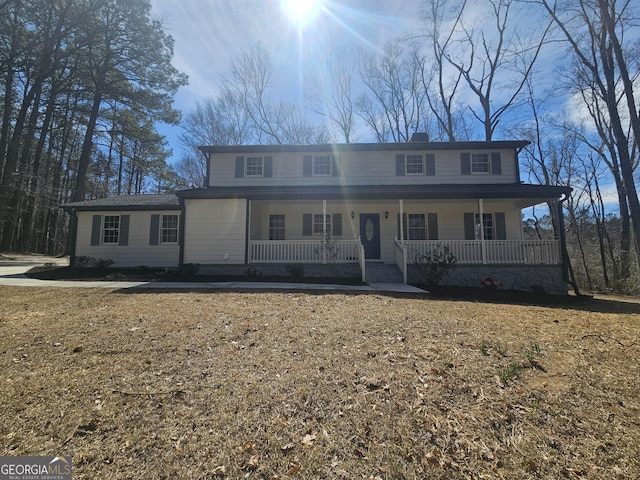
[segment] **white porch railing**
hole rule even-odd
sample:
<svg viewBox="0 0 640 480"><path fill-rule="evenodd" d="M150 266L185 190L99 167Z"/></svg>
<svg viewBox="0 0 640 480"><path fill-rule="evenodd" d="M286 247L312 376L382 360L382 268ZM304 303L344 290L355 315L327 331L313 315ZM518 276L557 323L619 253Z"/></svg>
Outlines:
<svg viewBox="0 0 640 480"><path fill-rule="evenodd" d="M315 240L284 240L280 241L250 240L250 263L360 263L360 255L359 249L361 245L359 240L330 240L325 242L321 239Z"/></svg>
<svg viewBox="0 0 640 480"><path fill-rule="evenodd" d="M405 244L396 238L394 242L395 248L395 260L396 264L401 272L403 277L403 283L407 284L408 270L407 266L408 262L407 253L407 248Z"/></svg>
<svg viewBox="0 0 640 480"><path fill-rule="evenodd" d="M364 245L363 245L359 235L357 241L358 261L360 266L361 272L361 279L363 283L366 282L366 262Z"/></svg>
<svg viewBox="0 0 640 480"><path fill-rule="evenodd" d="M484 259L483 255L483 242L479 240L468 241L458 240L426 241L412 241L406 241L408 252L409 262L415 262L415 258L425 255L430 252L442 252L445 246L449 247L449 252L455 256L458 264L545 264L549 265L561 263L560 244L558 240L490 240L484 241Z"/></svg>

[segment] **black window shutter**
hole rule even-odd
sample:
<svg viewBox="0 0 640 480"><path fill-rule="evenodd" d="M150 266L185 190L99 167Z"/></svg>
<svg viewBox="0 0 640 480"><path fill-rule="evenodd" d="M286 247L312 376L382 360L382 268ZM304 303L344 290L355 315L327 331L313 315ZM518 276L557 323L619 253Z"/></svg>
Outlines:
<svg viewBox="0 0 640 480"><path fill-rule="evenodd" d="M129 226L130 215L121 215L120 218L119 246L128 246Z"/></svg>
<svg viewBox="0 0 640 480"><path fill-rule="evenodd" d="M464 212L464 232L465 240L475 240L475 217L474 213Z"/></svg>
<svg viewBox="0 0 640 480"><path fill-rule="evenodd" d="M471 175L471 162L470 153L462 153L460 154L461 164L461 174L464 175Z"/></svg>
<svg viewBox="0 0 640 480"><path fill-rule="evenodd" d="M312 176L313 163L313 159L311 155L305 155L303 158L303 176L308 177Z"/></svg>
<svg viewBox="0 0 640 480"><path fill-rule="evenodd" d="M339 163L339 157L337 156L333 156L331 157L332 165L332 176L340 176Z"/></svg>
<svg viewBox="0 0 640 480"><path fill-rule="evenodd" d="M333 222L332 227L334 236L342 236L342 214L333 214Z"/></svg>
<svg viewBox="0 0 640 480"><path fill-rule="evenodd" d="M496 240L506 240L506 229L505 212L496 212L495 214Z"/></svg>
<svg viewBox="0 0 640 480"><path fill-rule="evenodd" d="M159 236L160 214L152 214L151 217L150 226L149 245L159 245Z"/></svg>
<svg viewBox="0 0 640 480"><path fill-rule="evenodd" d="M273 157L271 156L265 156L263 160L263 176L266 177L272 177L273 175Z"/></svg>
<svg viewBox="0 0 640 480"><path fill-rule="evenodd" d="M235 177L238 178L244 177L244 157L242 156L237 156L235 160Z"/></svg>
<svg viewBox="0 0 640 480"><path fill-rule="evenodd" d="M312 221L312 214L303 214L303 236L311 236L312 234L312 230L313 226Z"/></svg>
<svg viewBox="0 0 640 480"><path fill-rule="evenodd" d="M438 240L438 228L437 213L427 213L428 231L428 240Z"/></svg>
<svg viewBox="0 0 640 480"><path fill-rule="evenodd" d="M502 173L501 162L501 156L500 152L492 152L491 155L491 173L495 175L501 175Z"/></svg>
<svg viewBox="0 0 640 480"><path fill-rule="evenodd" d="M396 176L405 176L405 155L403 154L396 154Z"/></svg>
<svg viewBox="0 0 640 480"><path fill-rule="evenodd" d="M100 245L100 238L102 226L102 215L93 215L92 221L91 242L91 246L96 246Z"/></svg>
<svg viewBox="0 0 640 480"><path fill-rule="evenodd" d="M425 169L425 175L430 176L434 176L436 175L435 164L435 155L433 154L426 154L425 157L426 162Z"/></svg>

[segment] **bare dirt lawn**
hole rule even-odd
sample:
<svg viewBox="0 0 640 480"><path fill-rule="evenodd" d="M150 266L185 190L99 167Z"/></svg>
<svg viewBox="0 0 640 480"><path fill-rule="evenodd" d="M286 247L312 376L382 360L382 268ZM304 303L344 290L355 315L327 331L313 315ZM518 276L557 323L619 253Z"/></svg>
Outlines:
<svg viewBox="0 0 640 480"><path fill-rule="evenodd" d="M640 478L640 300L610 297L544 306L519 303L503 304L461 298L453 299L360 293L162 291L0 287L0 455L73 455L74 479L177 478L363 478L367 479L534 478Z"/></svg>

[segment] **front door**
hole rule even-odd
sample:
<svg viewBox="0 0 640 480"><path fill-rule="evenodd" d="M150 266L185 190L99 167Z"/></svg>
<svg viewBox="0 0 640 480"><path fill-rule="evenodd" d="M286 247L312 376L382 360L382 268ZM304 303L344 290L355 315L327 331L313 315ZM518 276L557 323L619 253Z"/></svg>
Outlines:
<svg viewBox="0 0 640 480"><path fill-rule="evenodd" d="M365 253L365 257L367 260L376 259L380 259L380 219L379 214L360 214L360 233L361 241L364 247Z"/></svg>

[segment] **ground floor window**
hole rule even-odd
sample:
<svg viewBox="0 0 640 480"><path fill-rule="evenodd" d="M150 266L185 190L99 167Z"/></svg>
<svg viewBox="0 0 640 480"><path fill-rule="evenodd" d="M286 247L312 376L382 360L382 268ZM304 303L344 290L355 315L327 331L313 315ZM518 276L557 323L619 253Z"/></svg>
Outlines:
<svg viewBox="0 0 640 480"><path fill-rule="evenodd" d="M408 214L407 219L407 234L408 240L427 240L427 226L426 221L425 214Z"/></svg>
<svg viewBox="0 0 640 480"><path fill-rule="evenodd" d="M495 239L495 233L494 222L492 213L482 213L482 224L480 218L480 214L475 214L475 231L476 239L482 239L481 228L485 240L491 240Z"/></svg>
<svg viewBox="0 0 640 480"><path fill-rule="evenodd" d="M270 214L269 217L269 240L285 240L285 214Z"/></svg>
<svg viewBox="0 0 640 480"><path fill-rule="evenodd" d="M324 233L324 229L323 214L314 214L313 219L314 219L313 226L313 233L322 235ZM326 234L331 235L331 215L326 215Z"/></svg>
<svg viewBox="0 0 640 480"><path fill-rule="evenodd" d="M161 243L178 243L178 233L179 215L175 214L171 214L169 215L162 215L161 234Z"/></svg>
<svg viewBox="0 0 640 480"><path fill-rule="evenodd" d="M120 220L120 215L105 215L103 223L103 244L118 244L119 240Z"/></svg>

